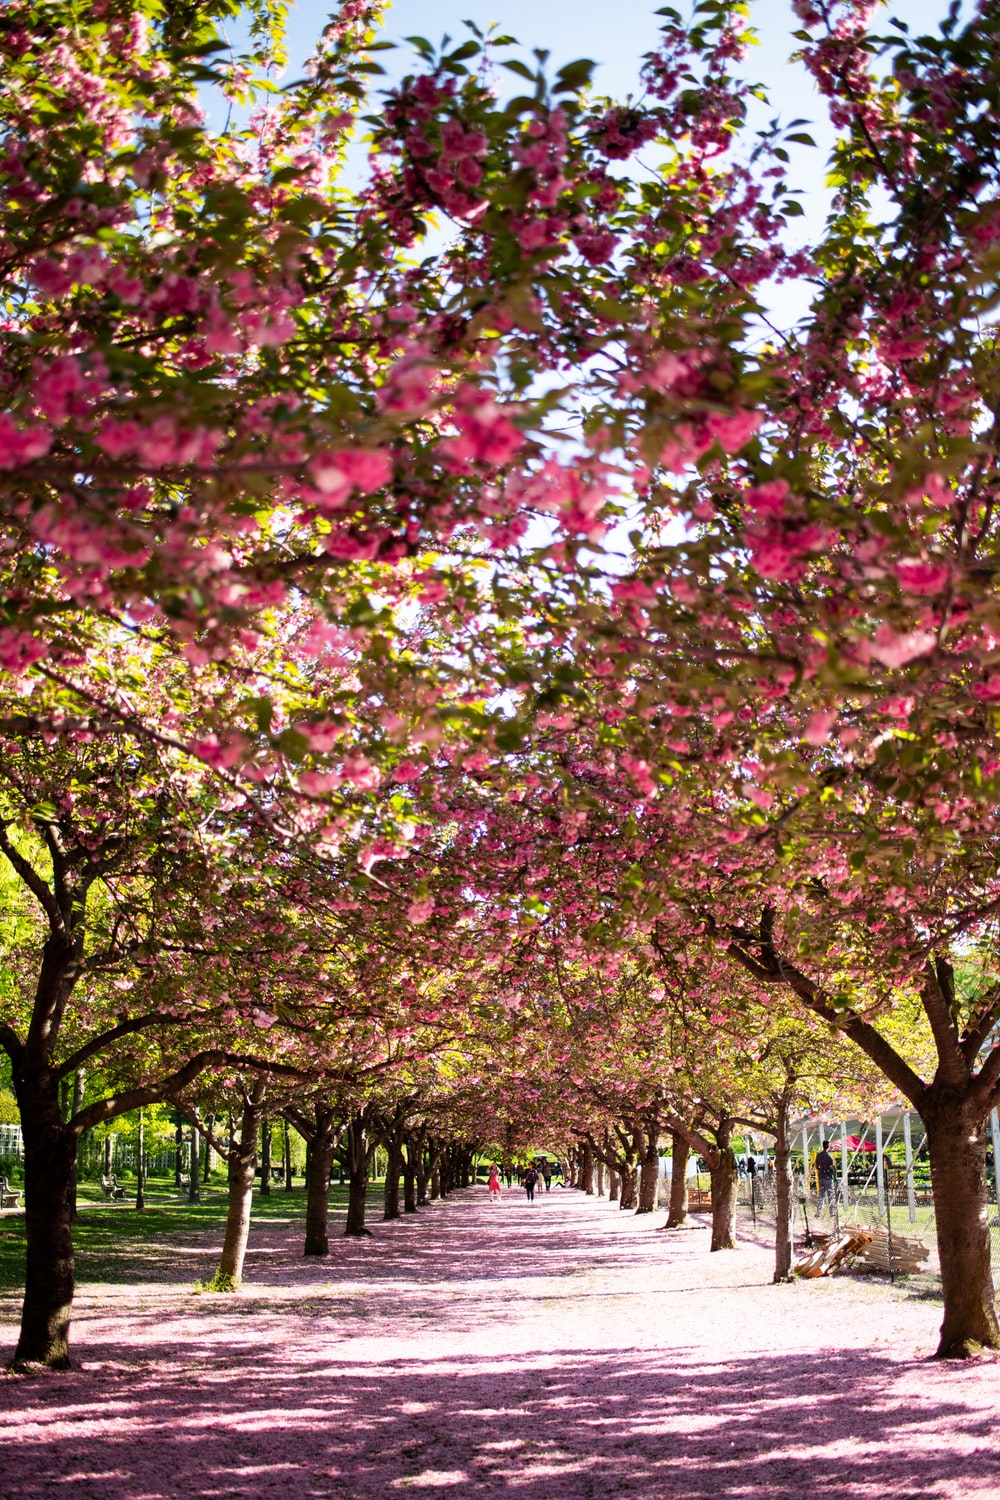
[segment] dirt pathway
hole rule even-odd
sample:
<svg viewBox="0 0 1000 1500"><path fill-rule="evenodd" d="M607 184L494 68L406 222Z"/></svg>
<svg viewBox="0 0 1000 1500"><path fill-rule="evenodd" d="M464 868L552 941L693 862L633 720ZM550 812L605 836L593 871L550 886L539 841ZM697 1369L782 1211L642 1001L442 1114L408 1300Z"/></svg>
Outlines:
<svg viewBox="0 0 1000 1500"><path fill-rule="evenodd" d="M514 1192L496 1209L478 1188L391 1225L376 1224L371 1242L338 1242L328 1262L303 1263L300 1228L265 1227L256 1234L248 1270L253 1282L236 1297L196 1297L189 1289L201 1266L178 1267L178 1285L83 1289L75 1325L76 1372L0 1381L0 1496L7 1500L63 1493L75 1500L171 1500L192 1497L331 1497L376 1500L412 1489L433 1498L512 1494L527 1500L696 1500L926 1499L1000 1495L1000 1367L990 1363L945 1368L927 1363L940 1308L886 1285L845 1280L770 1287L770 1253L756 1246L709 1256L705 1228L669 1234L608 1204L557 1189L532 1207Z"/></svg>

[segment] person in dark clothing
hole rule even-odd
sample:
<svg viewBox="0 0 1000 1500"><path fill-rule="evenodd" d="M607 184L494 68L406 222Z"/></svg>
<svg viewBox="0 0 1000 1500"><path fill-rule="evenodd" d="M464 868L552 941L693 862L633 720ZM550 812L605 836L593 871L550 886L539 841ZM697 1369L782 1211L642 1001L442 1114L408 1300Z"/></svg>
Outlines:
<svg viewBox="0 0 1000 1500"><path fill-rule="evenodd" d="M533 1202L535 1189L538 1179L538 1175L534 1167L530 1167L523 1177L523 1185L525 1189L528 1201Z"/></svg>
<svg viewBox="0 0 1000 1500"><path fill-rule="evenodd" d="M816 1156L815 1163L819 1187L819 1195L818 1210L822 1211L824 1202L832 1214L835 1208L835 1179L836 1175L834 1161L829 1149L830 1142L824 1139L822 1149Z"/></svg>

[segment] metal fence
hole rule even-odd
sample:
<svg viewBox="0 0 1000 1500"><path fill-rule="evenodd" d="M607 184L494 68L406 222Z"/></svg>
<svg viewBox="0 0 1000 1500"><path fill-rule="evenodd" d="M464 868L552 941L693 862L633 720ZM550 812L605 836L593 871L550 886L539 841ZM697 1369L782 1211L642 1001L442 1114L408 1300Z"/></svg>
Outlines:
<svg viewBox="0 0 1000 1500"><path fill-rule="evenodd" d="M830 1122L818 1121L801 1122L794 1164L794 1232L797 1240L814 1230L825 1233L851 1225L884 1232L900 1245L924 1246L928 1253L919 1270L907 1277L932 1295L939 1288L940 1272L929 1160L924 1127L917 1113L900 1109L871 1121ZM767 1169L741 1177L738 1202L743 1220L773 1228L775 1220L774 1177ZM996 1110L991 1115L987 1181L994 1283L1000 1286L1000 1124ZM824 1140L829 1140L837 1171L832 1193L822 1200L814 1159Z"/></svg>
<svg viewBox="0 0 1000 1500"><path fill-rule="evenodd" d="M940 1272L926 1132L916 1112L897 1109L876 1119L833 1122L816 1117L796 1122L793 1161L793 1234L799 1244L811 1232L827 1233L853 1225L891 1237L895 1256L901 1252L905 1262L908 1245L927 1248L927 1258L920 1260L920 1270L905 1273L916 1295L938 1295ZM768 1166L770 1139L752 1139L742 1161L738 1198L738 1233L756 1226L766 1235L775 1230L776 1208L773 1169ZM996 1111L991 1115L987 1153L987 1184L994 1284L1000 1291L1000 1120ZM821 1199L815 1161L826 1140L837 1169L832 1192ZM709 1175L703 1170L689 1184L691 1200L705 1210L709 1207ZM670 1159L662 1158L658 1202L664 1208L669 1201ZM745 1170L751 1153L759 1169L754 1174Z"/></svg>

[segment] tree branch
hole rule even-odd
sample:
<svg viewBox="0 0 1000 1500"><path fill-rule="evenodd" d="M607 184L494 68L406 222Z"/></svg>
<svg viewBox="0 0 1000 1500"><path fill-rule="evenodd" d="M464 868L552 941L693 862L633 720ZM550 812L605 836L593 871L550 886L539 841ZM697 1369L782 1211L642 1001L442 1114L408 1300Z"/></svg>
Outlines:
<svg viewBox="0 0 1000 1500"><path fill-rule="evenodd" d="M170 1014L150 1013L121 1023L91 1040L72 1054L56 1069L56 1079L60 1080L74 1071L109 1043L117 1038L143 1030L156 1025L189 1025L196 1017L177 1017Z"/></svg>
<svg viewBox="0 0 1000 1500"><path fill-rule="evenodd" d="M9 837L6 824L0 823L0 849L16 872L41 905L54 931L64 936L68 936L65 930L61 910L54 894L48 885L31 864L14 846Z"/></svg>

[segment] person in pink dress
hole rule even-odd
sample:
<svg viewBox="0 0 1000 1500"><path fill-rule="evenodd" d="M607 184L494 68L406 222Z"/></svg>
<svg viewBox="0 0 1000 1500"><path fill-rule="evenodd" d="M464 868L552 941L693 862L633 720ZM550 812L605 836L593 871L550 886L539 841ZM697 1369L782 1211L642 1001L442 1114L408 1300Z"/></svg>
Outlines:
<svg viewBox="0 0 1000 1500"><path fill-rule="evenodd" d="M502 1190L497 1167L493 1165L490 1170L488 1182L488 1189L491 1202L499 1202L502 1195Z"/></svg>

